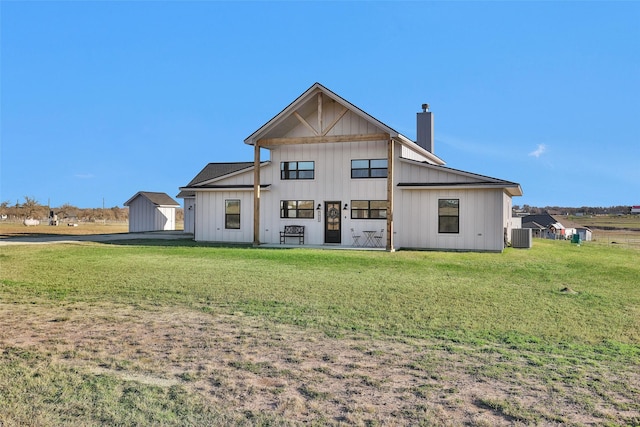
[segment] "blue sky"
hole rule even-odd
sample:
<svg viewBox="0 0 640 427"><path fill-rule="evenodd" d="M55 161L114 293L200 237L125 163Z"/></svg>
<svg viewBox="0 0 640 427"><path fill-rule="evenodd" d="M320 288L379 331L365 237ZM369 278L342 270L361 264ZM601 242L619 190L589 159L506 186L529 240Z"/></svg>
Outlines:
<svg viewBox="0 0 640 427"><path fill-rule="evenodd" d="M451 167L521 183L525 196L514 198L514 204L538 206L604 206L640 204L640 2L363 2L223 2L207 1L185 2L27 2L1 1L0 89L1 201L22 202L28 196L55 207L65 203L85 207L120 206L139 190L165 192L174 197L208 162L253 161L253 151L242 141L317 81L406 136L415 139L415 116L423 102L429 103L435 118L435 153Z"/></svg>

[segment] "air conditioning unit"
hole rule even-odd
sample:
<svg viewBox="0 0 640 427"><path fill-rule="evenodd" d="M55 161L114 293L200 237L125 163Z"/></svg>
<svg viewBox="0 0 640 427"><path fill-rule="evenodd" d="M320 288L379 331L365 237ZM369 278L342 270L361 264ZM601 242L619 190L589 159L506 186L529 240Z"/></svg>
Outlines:
<svg viewBox="0 0 640 427"><path fill-rule="evenodd" d="M513 248L532 248L532 229L528 228L521 228L519 229L512 229L511 244Z"/></svg>

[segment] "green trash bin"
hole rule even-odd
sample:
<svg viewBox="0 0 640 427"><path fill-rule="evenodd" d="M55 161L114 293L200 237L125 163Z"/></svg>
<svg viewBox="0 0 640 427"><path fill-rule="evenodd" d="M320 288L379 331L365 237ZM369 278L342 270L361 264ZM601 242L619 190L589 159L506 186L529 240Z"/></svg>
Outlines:
<svg viewBox="0 0 640 427"><path fill-rule="evenodd" d="M572 236L571 243L581 244L581 239L579 233L578 235L577 233Z"/></svg>

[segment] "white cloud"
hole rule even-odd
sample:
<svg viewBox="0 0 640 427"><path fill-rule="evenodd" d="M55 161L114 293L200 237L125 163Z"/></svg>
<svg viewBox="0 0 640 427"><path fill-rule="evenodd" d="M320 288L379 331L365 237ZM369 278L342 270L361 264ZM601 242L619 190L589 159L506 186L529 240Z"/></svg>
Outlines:
<svg viewBox="0 0 640 427"><path fill-rule="evenodd" d="M535 151L529 153L528 155L531 156L538 158L544 153L545 153L547 148L545 144L538 144L538 145Z"/></svg>

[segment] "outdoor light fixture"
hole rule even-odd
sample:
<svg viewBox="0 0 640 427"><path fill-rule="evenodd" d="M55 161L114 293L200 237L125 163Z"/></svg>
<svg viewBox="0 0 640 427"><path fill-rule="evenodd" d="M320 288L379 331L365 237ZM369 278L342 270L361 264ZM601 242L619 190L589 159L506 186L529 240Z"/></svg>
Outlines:
<svg viewBox="0 0 640 427"><path fill-rule="evenodd" d="M343 210L346 210L344 211L348 210L348 205L349 204L345 203Z"/></svg>
<svg viewBox="0 0 640 427"><path fill-rule="evenodd" d="M321 222L321 208L322 210L321 204L318 204L316 209L317 211L317 221L320 222Z"/></svg>
<svg viewBox="0 0 640 427"><path fill-rule="evenodd" d="M321 204L318 204L316 210L320 211L321 209Z"/></svg>

